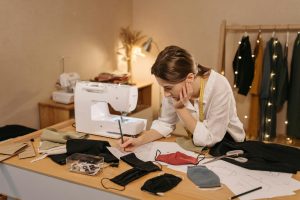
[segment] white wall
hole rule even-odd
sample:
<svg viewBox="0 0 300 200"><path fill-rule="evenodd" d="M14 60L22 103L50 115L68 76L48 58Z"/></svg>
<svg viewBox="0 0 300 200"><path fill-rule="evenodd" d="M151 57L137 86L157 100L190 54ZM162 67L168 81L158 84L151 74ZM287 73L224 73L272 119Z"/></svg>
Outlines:
<svg viewBox="0 0 300 200"><path fill-rule="evenodd" d="M132 18L132 4L131 0L0 0L0 113L0 126L7 124L17 123L36 128L39 128L38 111L38 102L45 99L48 99L55 88L55 83L60 73L62 73L62 57L65 57L65 72L75 71L79 73L82 79L91 79L101 72L114 70L117 64L116 53L119 31L120 27L130 25Z"/></svg>
<svg viewBox="0 0 300 200"><path fill-rule="evenodd" d="M219 47L219 31L222 20L227 20L228 24L291 24L300 24L300 1L296 0L287 0L283 1L279 0L246 0L213 0L209 1L201 0L138 0L133 0L133 25L135 29L141 30L146 34L153 37L158 44L161 50L168 45L178 45L190 51L195 57L198 62L215 69ZM226 61L226 75L232 84L232 78L231 63L239 40L243 33L239 34L228 34L227 38ZM149 73L144 73L149 71L157 53L154 49L152 55L145 58L140 58L136 63L137 73L142 75L143 78L153 79ZM247 126L247 120L243 117L249 113L249 99L236 94L238 113L246 128ZM284 133L285 129L284 121L285 115L285 110L280 115L278 121L278 133ZM285 34L277 34L284 43ZM158 100L156 95L155 103L157 112ZM264 38L268 39L271 34L264 34ZM156 84L154 94L157 94L158 87ZM250 36L253 42L256 37ZM291 35L290 44L294 35Z"/></svg>

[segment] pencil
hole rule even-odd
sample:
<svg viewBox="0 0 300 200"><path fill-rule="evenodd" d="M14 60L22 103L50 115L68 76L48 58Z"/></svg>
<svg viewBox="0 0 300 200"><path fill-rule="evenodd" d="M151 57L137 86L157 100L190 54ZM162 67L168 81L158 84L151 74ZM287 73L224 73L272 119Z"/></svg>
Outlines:
<svg viewBox="0 0 300 200"><path fill-rule="evenodd" d="M121 136L121 140L122 144L124 143L123 134L121 126L121 123L119 119L118 121L119 127Z"/></svg>
<svg viewBox="0 0 300 200"><path fill-rule="evenodd" d="M239 194L231 197L232 198L228 198L231 200L235 199L239 197L247 194L258 190L263 188L262 187L262 186L255 188L245 192Z"/></svg>

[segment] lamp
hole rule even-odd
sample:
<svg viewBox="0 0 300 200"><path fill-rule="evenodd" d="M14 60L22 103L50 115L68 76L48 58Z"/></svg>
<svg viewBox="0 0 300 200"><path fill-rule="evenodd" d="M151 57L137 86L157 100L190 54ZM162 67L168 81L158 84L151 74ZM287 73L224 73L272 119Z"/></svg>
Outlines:
<svg viewBox="0 0 300 200"><path fill-rule="evenodd" d="M159 49L157 44L155 44L157 43L153 41L152 37L151 37L149 38L148 39L148 40L142 44L142 47L143 51L148 52L150 52L152 47L152 44L154 44L158 51L159 53Z"/></svg>

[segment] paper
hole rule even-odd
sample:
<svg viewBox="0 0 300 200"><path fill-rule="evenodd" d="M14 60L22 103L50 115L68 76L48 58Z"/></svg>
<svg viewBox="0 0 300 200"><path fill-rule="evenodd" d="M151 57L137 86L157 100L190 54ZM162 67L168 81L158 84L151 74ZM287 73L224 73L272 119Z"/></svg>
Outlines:
<svg viewBox="0 0 300 200"><path fill-rule="evenodd" d="M177 143L173 142L151 142L138 147L133 152L139 159L145 161L155 161L155 157L158 149L162 154L172 153L176 153L174 152L179 151L185 154L191 156L196 157L199 155L193 152L189 151L188 151L179 146ZM110 152L119 159L121 157L126 155L132 153L132 152L124 152L119 149L115 147L107 147ZM166 165L166 163L160 163Z"/></svg>

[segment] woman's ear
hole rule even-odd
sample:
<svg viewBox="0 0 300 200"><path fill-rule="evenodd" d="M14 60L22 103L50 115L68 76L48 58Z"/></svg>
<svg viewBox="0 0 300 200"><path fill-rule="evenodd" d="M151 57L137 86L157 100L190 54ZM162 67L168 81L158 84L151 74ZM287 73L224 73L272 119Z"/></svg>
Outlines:
<svg viewBox="0 0 300 200"><path fill-rule="evenodd" d="M196 74L190 73L189 73L186 78L186 80L188 83L192 83L194 81L195 75Z"/></svg>

